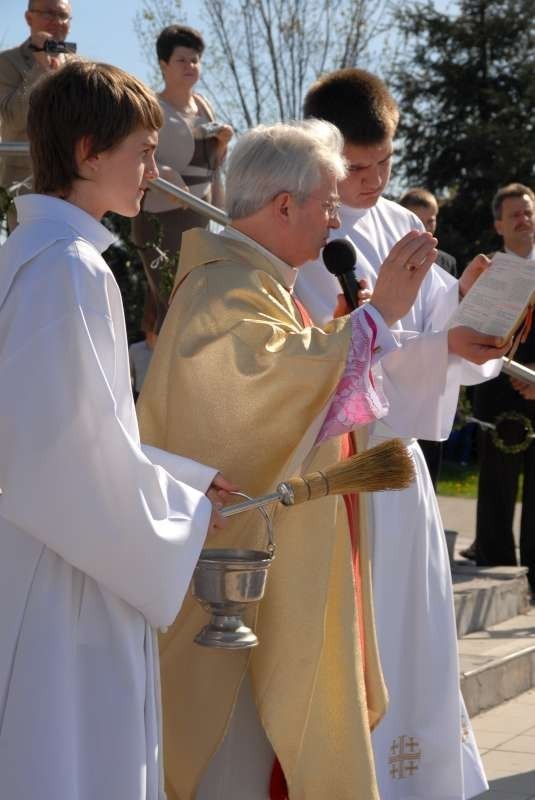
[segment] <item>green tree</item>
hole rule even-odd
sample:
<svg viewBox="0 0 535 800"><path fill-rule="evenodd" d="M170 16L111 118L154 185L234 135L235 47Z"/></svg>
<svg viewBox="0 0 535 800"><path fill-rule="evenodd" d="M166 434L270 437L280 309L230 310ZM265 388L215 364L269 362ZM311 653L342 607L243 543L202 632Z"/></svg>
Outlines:
<svg viewBox="0 0 535 800"><path fill-rule="evenodd" d="M142 0L141 5L134 16L133 27L143 54L150 66L151 72L150 76L151 82L155 87L160 83L161 75L156 58L155 45L157 36L164 27L171 24L187 24L183 13L181 0Z"/></svg>
<svg viewBox="0 0 535 800"><path fill-rule="evenodd" d="M112 271L120 289L123 301L128 339L130 343L142 337L141 326L145 296L147 289L145 274L138 249L131 240L130 231L131 220L114 213L108 213L103 220L106 227L117 236L117 241L105 251L104 258Z"/></svg>
<svg viewBox="0 0 535 800"><path fill-rule="evenodd" d="M396 70L392 84L401 108L400 137L402 145L399 175L409 185L424 185L443 199L439 231L441 247L453 253L464 262L475 253L495 248L498 242L493 232L490 203L497 188L512 181L519 181L532 186L535 180L535 150L534 127L535 99L535 0L460 0L454 16L437 12L432 1L398 10L397 19L403 38L403 51L406 55Z"/></svg>

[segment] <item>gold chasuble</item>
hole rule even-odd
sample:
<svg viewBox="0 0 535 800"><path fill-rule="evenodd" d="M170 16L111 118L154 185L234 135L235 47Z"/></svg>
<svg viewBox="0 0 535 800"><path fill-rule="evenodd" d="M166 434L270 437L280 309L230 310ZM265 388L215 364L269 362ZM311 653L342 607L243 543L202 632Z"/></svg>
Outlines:
<svg viewBox="0 0 535 800"><path fill-rule="evenodd" d="M193 638L209 618L189 594L177 619L160 641L166 777L169 800L193 800L203 772L225 735L245 672L249 670L254 700L265 731L287 779L290 800L378 800L369 730L379 721L387 705L377 651L371 601L370 564L366 528L361 519L360 560L366 665L363 671L352 566L352 547L343 497L328 497L291 508L271 506L277 551L268 575L265 597L245 621L253 625L261 644L249 651L210 650L194 644ZM349 316L332 322L324 329L305 327L274 257L243 240L196 229L184 234L175 295L163 326L138 405L142 441L216 466L245 492L254 496L273 491L280 480L333 463L341 456L341 437L314 447L315 438L345 366L352 331ZM265 524L257 511L231 517L227 528L211 538L208 547L264 548L266 541Z"/></svg>

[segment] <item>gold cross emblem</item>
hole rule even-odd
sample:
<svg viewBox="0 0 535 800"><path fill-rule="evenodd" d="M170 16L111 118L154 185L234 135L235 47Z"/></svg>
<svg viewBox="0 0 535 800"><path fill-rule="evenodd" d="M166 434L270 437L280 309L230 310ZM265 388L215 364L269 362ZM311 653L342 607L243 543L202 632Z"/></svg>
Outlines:
<svg viewBox="0 0 535 800"><path fill-rule="evenodd" d="M390 776L394 779L401 779L412 776L419 768L419 762L422 756L420 744L416 738L407 735L403 735L392 741L389 758Z"/></svg>

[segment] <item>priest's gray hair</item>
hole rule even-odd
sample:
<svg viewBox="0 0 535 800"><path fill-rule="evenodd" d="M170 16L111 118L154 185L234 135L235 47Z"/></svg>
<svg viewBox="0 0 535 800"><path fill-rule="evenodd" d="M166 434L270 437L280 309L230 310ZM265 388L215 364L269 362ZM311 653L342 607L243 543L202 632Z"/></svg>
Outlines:
<svg viewBox="0 0 535 800"><path fill-rule="evenodd" d="M347 176L347 163L342 153L344 143L342 135L334 125L323 120L310 119L300 122L280 123L270 126L260 125L251 129L242 135L235 146L229 159L225 192L227 213L232 220L247 217L263 208L280 193L287 192L295 196L300 203L304 202L319 185L326 174L342 181Z"/></svg>

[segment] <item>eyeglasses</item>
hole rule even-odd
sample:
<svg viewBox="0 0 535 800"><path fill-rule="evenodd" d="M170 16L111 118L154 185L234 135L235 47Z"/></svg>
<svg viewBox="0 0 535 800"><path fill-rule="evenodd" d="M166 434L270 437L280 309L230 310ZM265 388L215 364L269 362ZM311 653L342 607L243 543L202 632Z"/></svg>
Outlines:
<svg viewBox="0 0 535 800"><path fill-rule="evenodd" d="M333 219L339 216L340 211L341 207L341 202L333 200L327 200L321 202L321 206L326 210L330 219Z"/></svg>
<svg viewBox="0 0 535 800"><path fill-rule="evenodd" d="M31 8L28 10L32 13L38 14L44 17L48 22L52 22L57 21L64 24L70 22L72 19L71 15L67 12L57 11L47 11Z"/></svg>

